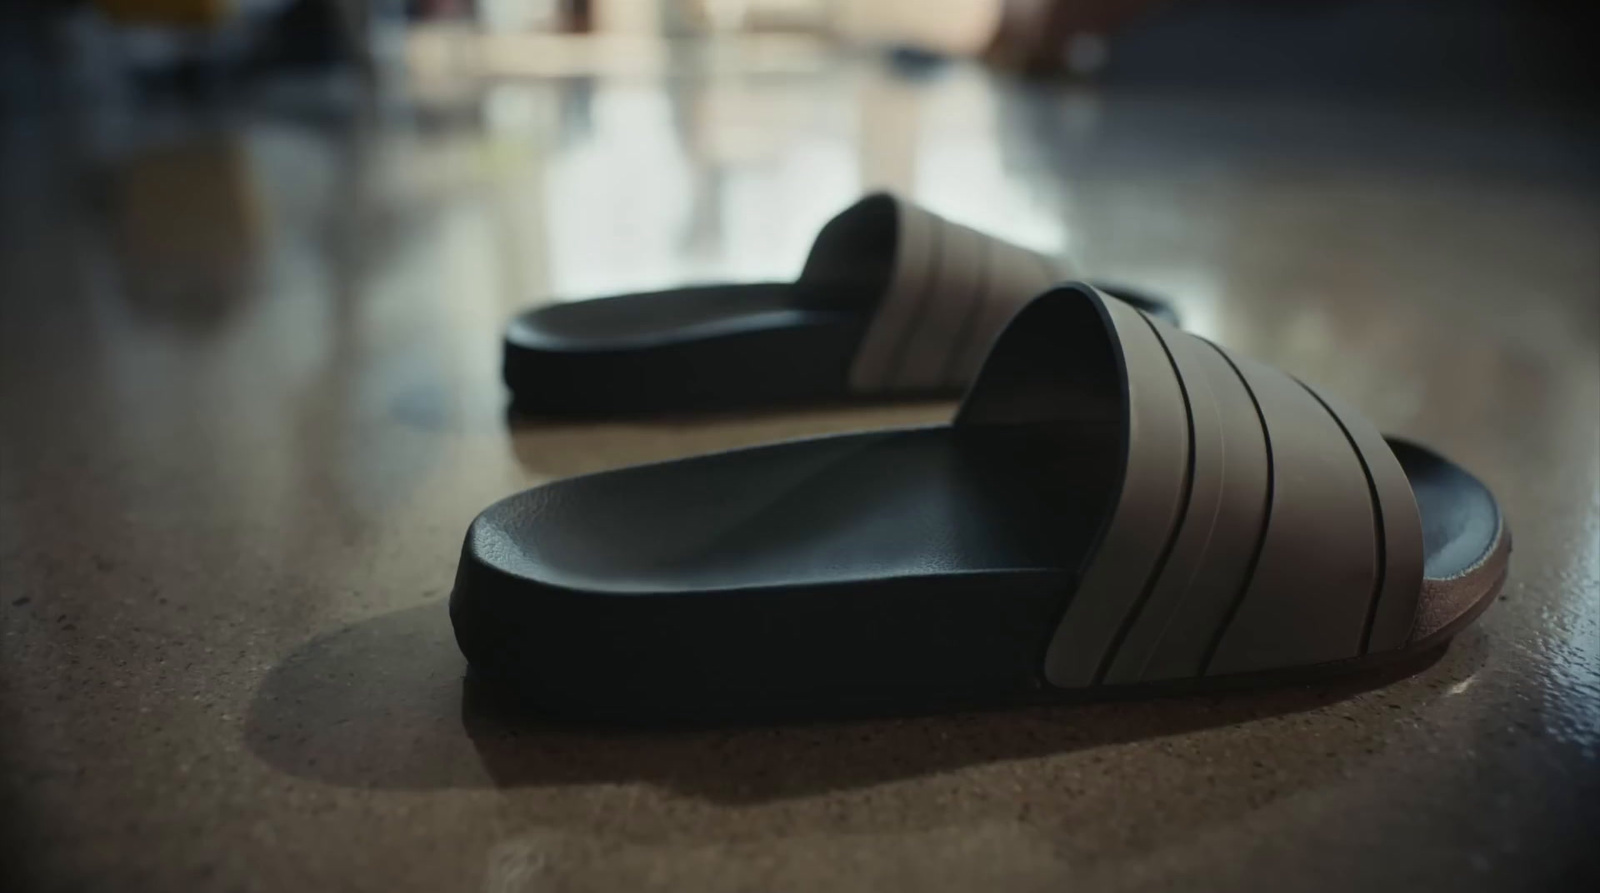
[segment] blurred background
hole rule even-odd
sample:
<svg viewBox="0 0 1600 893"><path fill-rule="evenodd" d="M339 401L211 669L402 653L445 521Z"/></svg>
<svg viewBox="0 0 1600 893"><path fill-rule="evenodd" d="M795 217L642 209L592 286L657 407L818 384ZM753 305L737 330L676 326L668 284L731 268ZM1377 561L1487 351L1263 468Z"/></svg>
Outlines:
<svg viewBox="0 0 1600 893"><path fill-rule="evenodd" d="M1593 36L1577 22L1582 3L1556 0L354 0L22 0L7 5L3 62L6 216L32 230L61 214L84 217L137 315L199 325L220 322L294 251L342 284L397 274L396 264L450 265L452 314L502 316L525 302L654 287L681 280L791 276L819 224L864 191L890 187L967 224L1088 264L1090 272L1166 290L1204 316L1221 286L1218 259L1204 254L1262 209L1223 214L1251 175L1292 166L1368 188L1385 177L1534 178L1586 183L1592 171Z"/></svg>
<svg viewBox="0 0 1600 893"><path fill-rule="evenodd" d="M7 303L30 307L28 325L15 327L19 362L53 342L19 334L57 317L75 348L113 357L149 349L175 365L144 368L162 395L208 386L204 363L236 363L272 382L318 371L432 413L496 417L503 397L495 381L501 325L522 307L690 282L789 278L795 274L818 227L863 192L892 189L958 221L1068 260L1090 277L1146 288L1175 302L1191 329L1294 368L1357 343L1383 361L1328 371L1414 412L1429 339L1466 325L1535 342L1552 322L1559 333L1592 331L1595 305L1596 57L1579 3L1561 0L22 0L5 5L0 221ZM218 353L206 341L251 335L270 355Z"/></svg>

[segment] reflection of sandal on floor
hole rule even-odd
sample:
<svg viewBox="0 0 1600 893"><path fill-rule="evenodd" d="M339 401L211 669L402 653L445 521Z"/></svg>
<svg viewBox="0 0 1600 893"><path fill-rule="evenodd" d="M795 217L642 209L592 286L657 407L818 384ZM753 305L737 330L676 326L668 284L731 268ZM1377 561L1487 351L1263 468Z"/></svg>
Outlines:
<svg viewBox="0 0 1600 893"><path fill-rule="evenodd" d="M510 324L505 341L504 374L519 410L537 413L609 413L745 408L797 403L921 396L956 396L969 384L995 335L1022 304L1055 282L1072 277L1053 260L948 221L886 194L867 197L831 220L821 231L797 282L700 286L551 305L523 313ZM1170 318L1170 308L1150 299L1118 291L1123 300Z"/></svg>
<svg viewBox="0 0 1600 893"><path fill-rule="evenodd" d="M1279 372L1155 321L1080 284L1055 289L1029 304L1002 334L952 425L822 437L578 477L522 492L486 509L469 529L450 606L459 643L474 667L553 707L620 715L865 710L1096 696L1126 696L1356 669L1426 649L1452 636L1491 601L1506 573L1510 539L1493 497L1468 473L1421 447L1383 438L1359 416Z"/></svg>

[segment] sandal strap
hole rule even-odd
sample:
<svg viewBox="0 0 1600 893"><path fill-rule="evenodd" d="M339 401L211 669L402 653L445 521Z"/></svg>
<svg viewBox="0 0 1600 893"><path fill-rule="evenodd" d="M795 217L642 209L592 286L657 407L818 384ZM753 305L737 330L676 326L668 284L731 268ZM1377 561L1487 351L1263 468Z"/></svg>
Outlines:
<svg viewBox="0 0 1600 893"><path fill-rule="evenodd" d="M1358 414L1270 366L1241 357L1099 294L1086 284L1057 288L1027 306L1000 337L958 416L957 425L1060 420L1103 423L1115 414L1124 431L1122 479L1094 550L1085 562L1046 652L1045 678L1062 687L1133 683L1248 672L1337 661L1403 645L1412 625L1423 577L1421 517L1404 470L1379 433ZM1112 374L1069 357L1109 351ZM1061 355L1030 360L1025 353Z"/></svg>
<svg viewBox="0 0 1600 893"><path fill-rule="evenodd" d="M1063 264L1037 253L945 219L906 200L894 198L897 222L894 263L889 282L853 358L848 384L854 393L928 392L964 386L977 372L995 337L1022 305L1052 284L1071 277Z"/></svg>

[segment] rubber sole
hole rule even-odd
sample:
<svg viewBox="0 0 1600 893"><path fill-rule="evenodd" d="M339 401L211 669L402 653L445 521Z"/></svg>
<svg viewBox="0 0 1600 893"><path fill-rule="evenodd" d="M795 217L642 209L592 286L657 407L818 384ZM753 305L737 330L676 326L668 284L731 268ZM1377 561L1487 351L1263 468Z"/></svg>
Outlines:
<svg viewBox="0 0 1600 893"><path fill-rule="evenodd" d="M1058 690L1040 678L1045 641L1060 616L1060 595L1089 542L1070 514L1097 515L1096 470L1079 435L1074 456L1085 476L1075 483L1048 463L1064 449L1060 439L944 441L943 427L815 439L570 479L514 497L486 511L469 534L450 607L459 643L475 668L507 683L549 712L603 718L747 718L915 711L1124 697L1135 698L1320 679L1405 659L1445 640L1488 606L1504 581L1510 534L1483 485L1439 457L1399 441L1391 444L1407 461L1434 531L1433 566L1417 616L1434 618L1404 649L1261 673ZM1475 529L1486 532L1463 565L1452 546ZM1055 491L1036 493L1042 480L1057 480Z"/></svg>
<svg viewBox="0 0 1600 893"><path fill-rule="evenodd" d="M1495 602L1508 575L1504 568L1469 609L1438 631L1401 649L1375 653L1346 660L1273 671L1185 679L1166 682L1065 689L1051 687L1040 678L1037 689L1000 696L847 701L839 700L749 704L718 710L705 705L693 710L653 709L644 704L625 709L610 709L590 703L559 702L530 696L517 680L498 673L491 667L472 663L468 674L531 713L552 720L584 724L599 723L623 728L802 722L912 716L1082 704L1148 701L1344 682L1357 683L1399 668L1398 676L1370 680L1374 688L1426 669Z"/></svg>
<svg viewBox="0 0 1600 893"><path fill-rule="evenodd" d="M865 312L818 309L809 305L806 292L787 282L758 284L702 286L547 305L524 313L512 321L504 339L502 374L517 414L530 417L593 417L727 411L839 403L955 398L962 387L863 395L851 392L849 370L869 321ZM1106 292L1176 325L1176 315L1167 303L1129 288L1113 286ZM874 300L865 296L848 303L871 308Z"/></svg>

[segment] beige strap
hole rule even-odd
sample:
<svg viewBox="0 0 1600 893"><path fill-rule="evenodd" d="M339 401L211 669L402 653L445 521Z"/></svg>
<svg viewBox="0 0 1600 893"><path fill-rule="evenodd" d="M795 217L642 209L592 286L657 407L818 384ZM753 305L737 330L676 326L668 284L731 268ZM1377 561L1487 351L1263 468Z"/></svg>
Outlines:
<svg viewBox="0 0 1600 893"><path fill-rule="evenodd" d="M1087 286L1078 286L1103 304L1125 368L1126 460L1121 493L1098 550L1085 571L1047 650L1045 675L1053 683L1066 688L1094 684L1112 646L1115 635L1137 599L1158 572L1183 511L1190 444L1185 398L1168 352L1149 321L1135 309L1119 301L1104 299Z"/></svg>
<svg viewBox="0 0 1600 893"><path fill-rule="evenodd" d="M1377 432L1360 417L1276 370L1154 321L1080 283L1054 289L1028 310L997 344L956 423L1075 418L1097 423L1120 414L1126 426L1124 475L1096 550L1087 562L1048 645L1044 670L1049 683L1065 687L1142 682L1303 666L1355 657L1368 650L1398 647L1412 625L1422 581L1422 534L1415 500L1399 463ZM1036 358L1053 350L1060 356L1047 364Z"/></svg>
<svg viewBox="0 0 1600 893"><path fill-rule="evenodd" d="M1269 469L1265 431L1245 382L1218 348L1195 337L1176 337L1172 329L1156 321L1155 328L1165 339L1187 388L1193 427L1192 483L1186 517L1163 572L1119 647L1103 681L1111 684L1192 677L1200 674L1214 637L1227 616L1256 551L1266 518Z"/></svg>
<svg viewBox="0 0 1600 893"><path fill-rule="evenodd" d="M1361 416L1331 396L1307 386L1341 425L1355 447L1367 473L1373 496L1378 507L1377 522L1381 529L1383 579L1371 608L1364 652L1395 650L1405 645L1412 628L1424 573L1424 547L1420 513L1408 479L1398 460L1378 431Z"/></svg>
<svg viewBox="0 0 1600 893"><path fill-rule="evenodd" d="M1359 458L1333 416L1298 382L1271 367L1230 354L1258 401L1272 446L1273 486L1269 522L1253 574L1206 670L1210 676L1340 660L1360 654L1367 616L1378 575L1376 527L1368 483Z"/></svg>
<svg viewBox="0 0 1600 893"><path fill-rule="evenodd" d="M941 218L904 200L896 199L897 219L896 254L892 277L857 350L850 374L850 388L857 393L919 392L962 387L970 380L997 334L1022 305L1066 274L1064 269L1042 256Z"/></svg>

